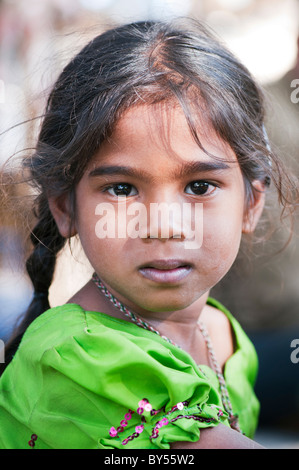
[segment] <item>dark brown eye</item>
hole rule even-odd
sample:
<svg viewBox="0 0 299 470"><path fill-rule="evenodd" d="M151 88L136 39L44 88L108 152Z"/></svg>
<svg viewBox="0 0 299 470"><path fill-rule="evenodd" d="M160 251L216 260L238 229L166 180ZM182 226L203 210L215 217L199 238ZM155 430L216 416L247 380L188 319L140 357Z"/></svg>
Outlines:
<svg viewBox="0 0 299 470"><path fill-rule="evenodd" d="M205 195L209 193L213 192L216 187L216 186L206 181L195 181L189 184L188 184L185 191L189 194L199 195Z"/></svg>
<svg viewBox="0 0 299 470"><path fill-rule="evenodd" d="M120 183L112 185L110 187L106 189L108 193L114 196L121 197L126 197L131 196L137 194L137 190L136 189L133 185L126 183Z"/></svg>

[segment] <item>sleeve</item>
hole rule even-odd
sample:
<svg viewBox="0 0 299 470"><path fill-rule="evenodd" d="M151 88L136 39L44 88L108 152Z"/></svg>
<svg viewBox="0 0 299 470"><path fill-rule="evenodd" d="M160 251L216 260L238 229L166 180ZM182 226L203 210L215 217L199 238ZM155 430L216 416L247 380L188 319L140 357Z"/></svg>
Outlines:
<svg viewBox="0 0 299 470"><path fill-rule="evenodd" d="M45 350L39 359L34 360L30 347L21 349L5 373L0 390L0 417L5 421L1 426L0 436L11 427L11 442L3 437L4 447L25 448L33 444L36 448L75 449L89 448L112 449L169 449L172 441L197 441L200 437L200 429L215 426L220 422L227 424L227 417L222 407L219 395L189 355L159 338L154 341L152 332L133 334L136 330L132 329L125 333L102 325L99 329L86 328L82 331L65 339L62 343ZM12 428L18 429L18 435L12 433ZM6 391L4 401L3 386ZM17 394L22 390L22 398Z"/></svg>

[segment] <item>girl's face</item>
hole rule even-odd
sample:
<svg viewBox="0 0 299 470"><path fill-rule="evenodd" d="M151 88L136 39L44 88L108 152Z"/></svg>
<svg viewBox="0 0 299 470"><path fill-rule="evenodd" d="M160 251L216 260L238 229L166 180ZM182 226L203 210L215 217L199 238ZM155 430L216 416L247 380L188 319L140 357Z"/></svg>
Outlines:
<svg viewBox="0 0 299 470"><path fill-rule="evenodd" d="M204 149L219 158L214 159L201 150L191 135L183 112L177 107L171 107L166 105L159 107L141 105L127 111L118 121L109 141L105 142L93 159L77 187L76 200L76 228L84 250L93 268L111 292L132 309L142 314L148 311L170 311L184 309L208 292L227 273L238 253L242 232L245 226L245 188L241 171L234 152L208 128L198 130ZM164 223L153 215L152 208L162 204L167 208L176 207L173 217L168 217L161 207ZM193 242L187 243L191 238L191 224Z"/></svg>

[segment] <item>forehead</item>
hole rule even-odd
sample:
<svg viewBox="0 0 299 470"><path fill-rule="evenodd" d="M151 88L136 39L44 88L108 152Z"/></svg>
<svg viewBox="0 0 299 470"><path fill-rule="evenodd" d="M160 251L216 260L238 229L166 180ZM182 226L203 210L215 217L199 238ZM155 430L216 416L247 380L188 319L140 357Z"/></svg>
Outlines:
<svg viewBox="0 0 299 470"><path fill-rule="evenodd" d="M116 164L128 159L134 166L146 166L153 171L158 171L166 166L180 166L185 162L204 161L213 162L220 160L237 164L236 156L228 144L219 138L208 119L198 113L191 116L194 123L198 142L192 134L185 115L180 106L167 102L153 105L139 105L132 107L125 111L116 123L110 136L101 146L93 162L102 163L112 159Z"/></svg>
<svg viewBox="0 0 299 470"><path fill-rule="evenodd" d="M141 105L135 106L126 111L117 122L109 140L110 145L129 147L133 144L142 146L149 145L165 150L172 154L182 155L193 146L197 151L199 146L192 134L185 115L181 107L170 102L163 102L156 105ZM221 158L221 156L232 161L236 160L235 154L226 142L219 138L216 132L212 127L207 117L195 112L192 117L198 138L204 150L211 154ZM206 158L210 158L207 153Z"/></svg>

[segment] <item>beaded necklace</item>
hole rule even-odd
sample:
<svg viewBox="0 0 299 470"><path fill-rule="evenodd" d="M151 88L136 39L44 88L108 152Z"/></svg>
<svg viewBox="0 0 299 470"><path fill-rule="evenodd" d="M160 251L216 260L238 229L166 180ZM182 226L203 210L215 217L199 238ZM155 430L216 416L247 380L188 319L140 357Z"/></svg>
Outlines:
<svg viewBox="0 0 299 470"><path fill-rule="evenodd" d="M224 408L228 415L229 422L231 427L239 432L242 432L239 426L237 416L233 414L232 406L230 400L224 377L222 373L221 368L216 358L211 340L205 327L200 321L198 326L205 340L209 355L211 361L219 383L222 401ZM182 348L167 337L163 335L151 325L139 317L125 306L118 300L111 293L104 285L95 272L92 277L92 279L95 284L110 302L134 323L138 326L159 335L164 340L180 349Z"/></svg>

